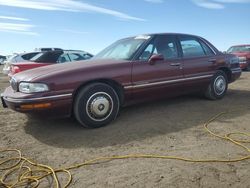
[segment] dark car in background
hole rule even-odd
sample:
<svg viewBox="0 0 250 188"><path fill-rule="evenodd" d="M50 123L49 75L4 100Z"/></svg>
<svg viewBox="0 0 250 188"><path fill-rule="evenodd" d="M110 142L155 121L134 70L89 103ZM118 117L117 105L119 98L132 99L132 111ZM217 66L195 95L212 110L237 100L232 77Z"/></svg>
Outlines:
<svg viewBox="0 0 250 188"><path fill-rule="evenodd" d="M27 62L11 63L11 66L9 76L10 77L17 73L30 69L36 68L38 67L50 65L58 63L62 63L78 61L85 60L89 59L93 57L93 55L89 53L84 51L74 50L53 50L55 51L50 51L40 52L28 61Z"/></svg>
<svg viewBox="0 0 250 188"><path fill-rule="evenodd" d="M215 100L223 98L227 92L228 84L234 81L240 77L241 71L238 58L234 55L230 54L224 54L217 50L213 45L203 38L197 36L184 34L170 34L153 34L131 37L120 40L116 42L102 51L90 60L83 62L57 64L26 71L14 75L11 80L11 86L7 88L2 95L2 100L3 106L20 112L43 115L69 116L73 115L81 125L91 128L95 128L103 126L111 122L117 117L120 107L136 103L194 92L203 92L208 99Z"/></svg>
<svg viewBox="0 0 250 188"><path fill-rule="evenodd" d="M6 56L0 55L0 66L2 63L3 65L6 60L7 59Z"/></svg>
<svg viewBox="0 0 250 188"><path fill-rule="evenodd" d="M3 68L3 73L7 75L8 75L10 71L10 67L12 63L15 63L28 61L40 52L30 52L28 53L15 54L11 56L7 59Z"/></svg>
<svg viewBox="0 0 250 188"><path fill-rule="evenodd" d="M239 57L240 66L242 70L250 70L250 44L246 45L239 45L233 46L228 49L227 53L230 53L235 55Z"/></svg>

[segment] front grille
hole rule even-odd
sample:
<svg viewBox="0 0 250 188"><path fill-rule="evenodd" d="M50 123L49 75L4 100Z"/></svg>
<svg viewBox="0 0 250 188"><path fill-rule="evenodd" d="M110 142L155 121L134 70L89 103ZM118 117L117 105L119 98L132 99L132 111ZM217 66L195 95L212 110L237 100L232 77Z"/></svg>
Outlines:
<svg viewBox="0 0 250 188"><path fill-rule="evenodd" d="M10 84L13 90L16 91L18 90L18 84L16 80L12 77L10 81Z"/></svg>

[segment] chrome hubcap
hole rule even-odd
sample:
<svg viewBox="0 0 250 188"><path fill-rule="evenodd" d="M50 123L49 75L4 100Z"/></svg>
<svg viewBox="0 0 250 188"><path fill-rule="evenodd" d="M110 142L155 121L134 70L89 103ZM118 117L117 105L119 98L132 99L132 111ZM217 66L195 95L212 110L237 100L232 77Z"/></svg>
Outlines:
<svg viewBox="0 0 250 188"><path fill-rule="evenodd" d="M103 121L107 119L111 114L113 109L113 101L111 97L107 93L103 92L99 92L92 95L87 102L86 109L86 111L88 115L92 120L97 121Z"/></svg>
<svg viewBox="0 0 250 188"><path fill-rule="evenodd" d="M226 81L224 77L223 76L219 76L215 79L214 86L214 90L217 95L219 95L223 94L226 88Z"/></svg>

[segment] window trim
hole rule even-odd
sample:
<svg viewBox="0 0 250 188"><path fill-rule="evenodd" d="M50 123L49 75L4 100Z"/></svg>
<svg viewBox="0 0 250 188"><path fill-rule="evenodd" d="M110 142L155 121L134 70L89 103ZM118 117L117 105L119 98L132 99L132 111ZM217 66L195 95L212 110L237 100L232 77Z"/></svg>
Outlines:
<svg viewBox="0 0 250 188"><path fill-rule="evenodd" d="M215 56L217 54L213 48L207 43L208 42L201 38L198 39L203 42L213 53Z"/></svg>
<svg viewBox="0 0 250 188"><path fill-rule="evenodd" d="M150 37L152 38L150 39L141 46L135 53L133 57L132 59L131 57L131 62L136 61L142 62L143 61L144 63L145 60L140 60L139 58L142 54L143 52L152 41L154 42L156 37L157 36L152 36L154 37Z"/></svg>

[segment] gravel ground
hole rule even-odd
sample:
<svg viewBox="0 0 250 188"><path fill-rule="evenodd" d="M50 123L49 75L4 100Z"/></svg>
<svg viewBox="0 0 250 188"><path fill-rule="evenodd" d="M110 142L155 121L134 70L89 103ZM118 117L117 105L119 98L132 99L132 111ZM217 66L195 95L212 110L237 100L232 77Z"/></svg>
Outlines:
<svg viewBox="0 0 250 188"><path fill-rule="evenodd" d="M0 149L7 148L19 148L25 156L38 162L57 168L71 165L85 160L102 156L122 155L140 153L146 154L175 155L198 159L211 158L230 159L249 154L228 142L220 140L208 134L203 127L203 123L211 117L220 112L232 109L241 109L241 111L226 115L211 124L211 128L222 135L232 131L239 131L250 132L250 72L244 72L239 80L229 86L228 93L224 99L217 101L211 101L193 95L174 98L152 103L142 104L124 108L117 120L107 127L93 130L83 129L75 120L69 119L45 120L35 119L19 113L0 107ZM250 160L233 163L191 163L172 160L148 159L130 159L126 160L116 160L72 170L73 181L70 187L162 187L184 187L188 188L205 187L215 187L226 188L231 187L250 188ZM0 92L8 85L8 78L0 74Z"/></svg>

